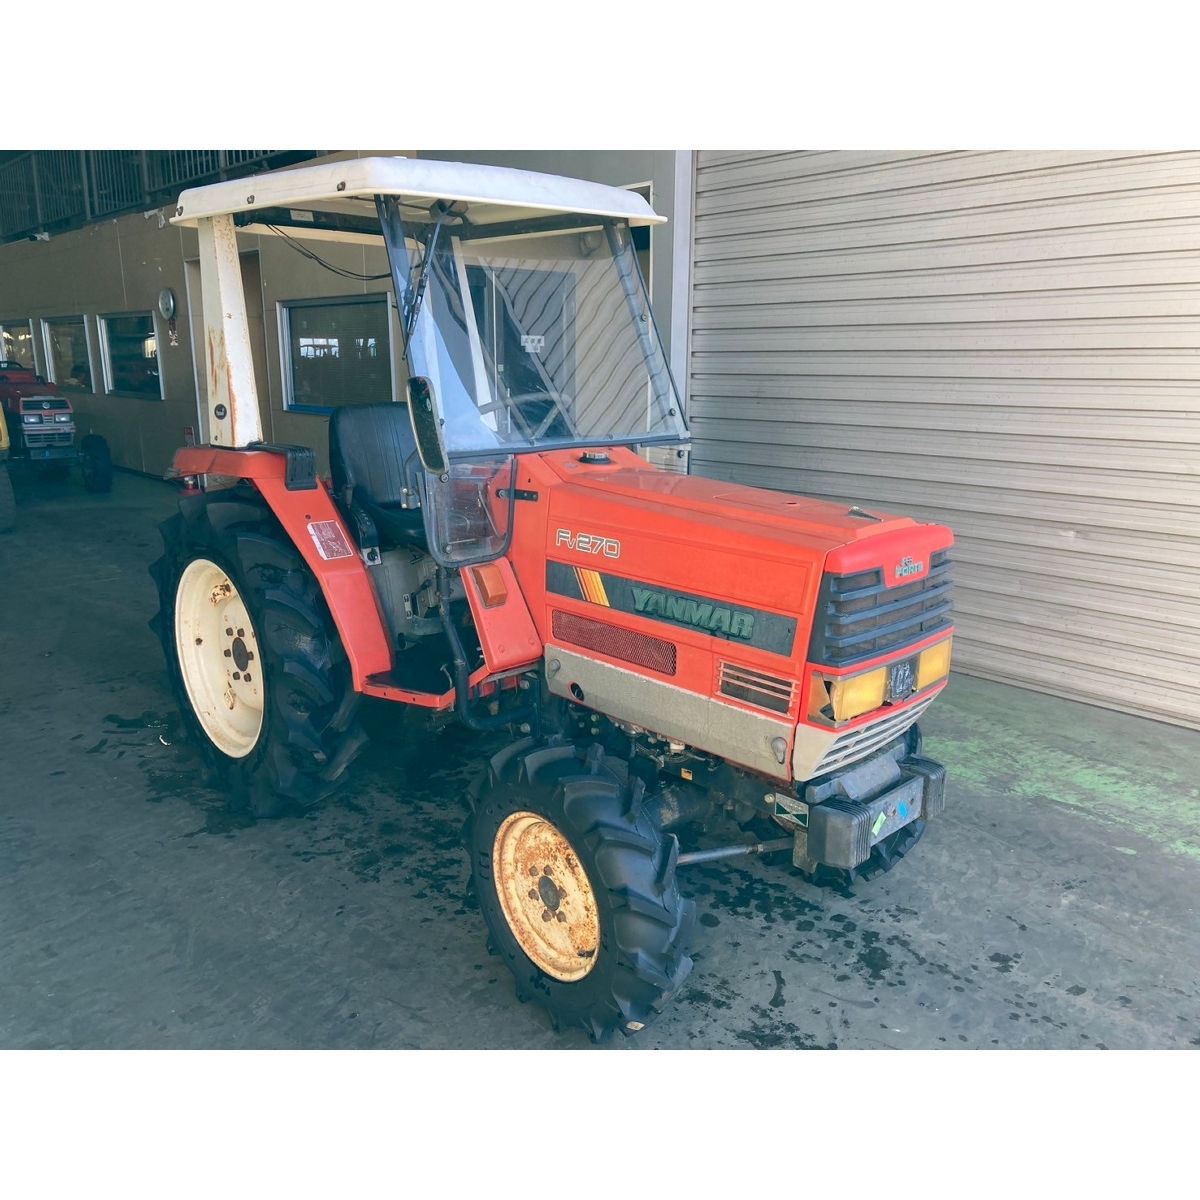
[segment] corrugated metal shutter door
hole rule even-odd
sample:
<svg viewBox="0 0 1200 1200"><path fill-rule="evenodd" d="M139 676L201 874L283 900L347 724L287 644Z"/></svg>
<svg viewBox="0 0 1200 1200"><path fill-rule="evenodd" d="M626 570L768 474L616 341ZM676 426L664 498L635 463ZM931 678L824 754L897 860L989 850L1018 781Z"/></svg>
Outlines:
<svg viewBox="0 0 1200 1200"><path fill-rule="evenodd" d="M970 153L820 153L700 153L696 173L690 409L695 473L902 511L951 524L958 538L958 665L963 671L1195 727L1200 718L1200 154Z"/></svg>

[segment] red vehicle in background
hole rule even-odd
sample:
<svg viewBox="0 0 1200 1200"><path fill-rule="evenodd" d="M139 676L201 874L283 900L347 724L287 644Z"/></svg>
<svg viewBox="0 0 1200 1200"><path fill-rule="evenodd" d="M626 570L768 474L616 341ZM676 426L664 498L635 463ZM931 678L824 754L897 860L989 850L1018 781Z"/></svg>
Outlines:
<svg viewBox="0 0 1200 1200"><path fill-rule="evenodd" d="M70 400L53 384L47 382L33 370L17 362L0 360L0 402L8 432L10 460L34 463L47 475L64 477L72 465L79 464L86 491L105 494L112 489L112 465L108 444L101 435L86 434L77 445L74 412Z"/></svg>

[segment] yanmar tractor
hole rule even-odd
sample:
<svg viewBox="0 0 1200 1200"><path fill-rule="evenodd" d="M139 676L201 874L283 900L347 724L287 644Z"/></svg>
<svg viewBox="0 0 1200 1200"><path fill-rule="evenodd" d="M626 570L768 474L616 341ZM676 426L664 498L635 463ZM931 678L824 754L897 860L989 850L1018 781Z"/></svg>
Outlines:
<svg viewBox="0 0 1200 1200"><path fill-rule="evenodd" d="M207 354L208 444L179 450L173 471L200 488L162 528L166 551L152 569L162 597L156 625L185 723L232 800L262 817L313 804L336 786L365 739L355 717L361 695L456 714L472 730L513 732L471 791L466 841L483 917L521 995L547 1007L556 1027L578 1025L595 1037L643 1029L685 980L694 903L681 894L678 872L690 863L785 849L800 872L844 878L893 865L944 804L944 767L922 756L917 720L948 681L951 646L951 531L898 516L654 469L634 447L681 445L689 436L637 264L630 229L663 221L635 192L514 170L400 158L368 158L275 173L183 192L173 221L198 227ZM389 259L408 401L337 408L330 420L330 479L318 478L312 449L262 443L234 228L383 243ZM777 831L681 853L679 836L722 815Z"/></svg>
<svg viewBox="0 0 1200 1200"><path fill-rule="evenodd" d="M79 464L86 491L97 493L110 492L114 480L108 443L101 435L85 434L77 447L74 412L70 400L52 383L47 382L33 370L18 362L0 360L0 405L8 430L10 460L28 462L38 467L47 475L64 477L72 465Z"/></svg>

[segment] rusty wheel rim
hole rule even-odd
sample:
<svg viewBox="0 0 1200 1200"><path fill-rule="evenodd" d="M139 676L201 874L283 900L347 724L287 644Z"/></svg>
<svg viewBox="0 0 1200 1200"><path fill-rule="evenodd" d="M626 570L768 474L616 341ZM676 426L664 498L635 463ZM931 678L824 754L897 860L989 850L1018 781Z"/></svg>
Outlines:
<svg viewBox="0 0 1200 1200"><path fill-rule="evenodd" d="M497 831L493 848L493 871L499 900L507 922L521 949L542 972L562 982L575 982L585 977L595 965L600 942L600 923L594 891L587 874L567 839L552 823L537 814L525 811L509 815Z"/></svg>
<svg viewBox="0 0 1200 1200"><path fill-rule="evenodd" d="M177 652L183 682L194 712L203 729L216 747L231 758L244 758L255 748L264 722L265 690L255 631L244 602L223 568L208 559L196 558L183 570L176 593L175 626Z"/></svg>

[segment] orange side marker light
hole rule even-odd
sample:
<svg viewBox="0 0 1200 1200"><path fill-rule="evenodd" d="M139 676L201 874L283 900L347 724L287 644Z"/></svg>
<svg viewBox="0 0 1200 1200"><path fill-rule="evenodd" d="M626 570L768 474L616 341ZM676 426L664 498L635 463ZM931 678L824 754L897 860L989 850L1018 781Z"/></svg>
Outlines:
<svg viewBox="0 0 1200 1200"><path fill-rule="evenodd" d="M497 607L504 604L507 599L508 593L501 571L494 563L490 563L470 568L485 608Z"/></svg>

